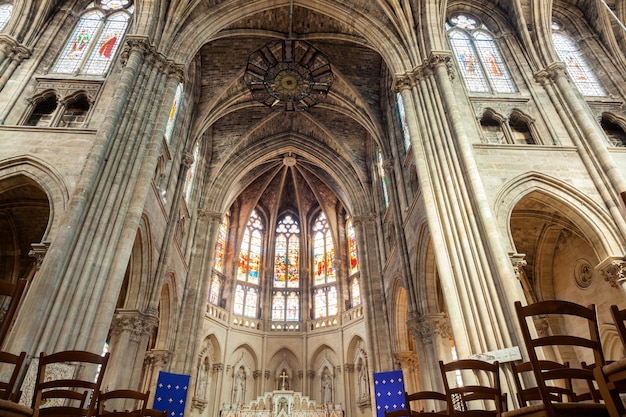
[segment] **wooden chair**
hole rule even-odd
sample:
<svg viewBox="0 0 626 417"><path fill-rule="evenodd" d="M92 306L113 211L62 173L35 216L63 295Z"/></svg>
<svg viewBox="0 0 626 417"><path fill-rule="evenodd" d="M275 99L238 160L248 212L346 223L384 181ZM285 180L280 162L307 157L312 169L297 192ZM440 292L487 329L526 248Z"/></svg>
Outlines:
<svg viewBox="0 0 626 417"><path fill-rule="evenodd" d="M432 417L433 415L440 416L447 416L449 415L447 407L447 399L446 394L434 391L421 391L411 394L406 394L406 401L407 405L411 411L411 417ZM435 404L435 408L428 411L432 404ZM419 406L414 404L419 401Z"/></svg>
<svg viewBox="0 0 626 417"><path fill-rule="evenodd" d="M523 383L524 375L532 375L532 366L530 361L519 363L511 362L511 368L516 389L516 397L520 407L525 407L541 401L541 397L539 392L539 388L535 385L528 387ZM571 381L565 381L564 386L548 386L547 388L552 402L562 402L566 401L570 402L575 399L574 393L571 386ZM539 360L538 362L541 369L543 371L565 368L569 368L569 362L562 363L546 360Z"/></svg>
<svg viewBox="0 0 626 417"><path fill-rule="evenodd" d="M22 392L14 392L17 379L21 371L26 356L26 352L21 352L18 356L9 352L0 351L0 369L7 370L8 380L6 381L0 381L0 399L18 402ZM8 373L9 368L11 373Z"/></svg>
<svg viewBox="0 0 626 417"><path fill-rule="evenodd" d="M23 294L27 283L27 279L19 279L16 284L5 280L0 280L0 310L3 314L0 324L0 346L3 343L12 323Z"/></svg>
<svg viewBox="0 0 626 417"><path fill-rule="evenodd" d="M108 352L102 356L98 354L84 351L69 350L48 355L42 352L40 355L33 402L33 417L67 417L71 416L92 417L97 415L97 402L102 380L109 358Z"/></svg>
<svg viewBox="0 0 626 417"><path fill-rule="evenodd" d="M146 409L150 392L144 392L127 389L120 389L107 392L101 392L98 396L97 406L98 412L98 416L115 417L132 416L141 417Z"/></svg>
<svg viewBox="0 0 626 417"><path fill-rule="evenodd" d="M405 391L404 395L405 399L406 408L391 411L385 410L384 413L385 417L418 417L447 416L447 400L445 394L433 391L422 391L415 393L409 394ZM428 401L428 400L440 402L443 407L438 407L439 411L431 410L433 411L427 411L428 405L424 407L421 405L410 405L414 401Z"/></svg>
<svg viewBox="0 0 626 417"><path fill-rule="evenodd" d="M548 367L539 360L545 353L544 348L557 350L562 349L582 355L586 353L598 364L605 364L600 342L595 306L586 307L572 302L560 300L550 300L523 306L519 301L515 303L515 308L534 377L537 384L540 402L503 413L501 417L526 416L538 417L575 416L603 417L609 415L605 404L598 402L580 401L594 384L593 371L586 366L574 366L569 362L551 361L564 366L549 365ZM549 332L535 332L534 318L561 317L577 329L582 329L581 333L574 335L564 329L561 334L556 326ZM554 391L553 385L564 387L573 392L563 391L563 398ZM568 401L559 401L566 397Z"/></svg>
<svg viewBox="0 0 626 417"><path fill-rule="evenodd" d="M626 358L602 365L595 367L593 371L596 379L601 396L604 400L611 417L616 417L626 415L626 409L619 393L626 393ZM626 310L621 310L615 305L611 305L610 310L624 348L626 351L626 327L624 323L626 319Z"/></svg>
<svg viewBox="0 0 626 417"><path fill-rule="evenodd" d="M500 374L498 361L491 363L474 359L464 359L447 363L439 362L446 393L448 415L452 417L499 417L504 410L505 401L500 388ZM477 382L466 385L454 387L450 385L450 381L455 380L458 372L465 374L472 372Z"/></svg>
<svg viewBox="0 0 626 417"><path fill-rule="evenodd" d="M145 409L142 415L142 417L168 417L168 410L160 411L162 410L150 409Z"/></svg>

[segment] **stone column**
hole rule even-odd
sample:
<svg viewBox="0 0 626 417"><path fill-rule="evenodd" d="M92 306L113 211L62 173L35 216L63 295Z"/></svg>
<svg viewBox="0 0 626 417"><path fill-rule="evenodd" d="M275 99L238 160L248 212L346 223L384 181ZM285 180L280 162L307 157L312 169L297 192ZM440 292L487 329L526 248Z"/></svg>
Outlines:
<svg viewBox="0 0 626 417"><path fill-rule="evenodd" d="M175 366L178 372L189 374L195 365L195 359L198 355L199 343L193 340L189 343L189 334L200 334L203 324L210 285L210 278L212 274L215 246L220 224L223 217L222 213L207 211L202 209L197 211L198 220L196 224L195 235L201 237L194 240L194 245L181 303L183 307L177 325L176 349L177 355Z"/></svg>
<svg viewBox="0 0 626 417"><path fill-rule="evenodd" d="M218 363L213 365L213 372L211 392L208 397L214 400L209 402L208 413L209 416L218 416L221 408L223 404L219 400L222 395L222 388L224 384L224 370L225 368L223 363Z"/></svg>
<svg viewBox="0 0 626 417"><path fill-rule="evenodd" d="M394 355L399 364L404 376L404 383L406 392L412 393L424 390L420 378L421 373L418 358L416 352L410 351L397 351Z"/></svg>
<svg viewBox="0 0 626 417"><path fill-rule="evenodd" d="M356 416L357 411L355 406L357 393L356 394L355 386L356 382L355 381L354 372L355 368L354 364L345 364L344 367L343 379L344 389L344 402L346 409L346 415Z"/></svg>
<svg viewBox="0 0 626 417"><path fill-rule="evenodd" d="M26 59L30 57L31 51L27 48L21 45L17 44L11 48L11 52L9 56L10 60L8 65L4 68L4 65L2 65L3 69L2 73L0 77L0 91L2 90L21 62Z"/></svg>
<svg viewBox="0 0 626 417"><path fill-rule="evenodd" d="M562 99L551 96L555 107L560 108L564 103L568 108L568 117L562 119L567 120L571 117L576 124L576 129L570 131L570 135L575 144L580 151L581 158L596 186L623 237L626 237L626 213L624 209L626 205L626 181L615 160L608 151L607 146L599 125L592 115L586 103L576 88L571 82L564 63L557 62L548 66L545 71L540 71L536 76L537 80L545 85L551 80L554 84ZM607 189L606 181L611 185L613 189ZM548 93L552 93L548 87Z"/></svg>
<svg viewBox="0 0 626 417"><path fill-rule="evenodd" d="M353 218L359 253L359 261L361 277L361 286L364 312L367 330L367 349L370 353L370 371L376 372L391 369L393 362L391 354L389 327L387 320L386 304L375 301L384 299L384 290L380 270L376 230L378 230L374 215L360 215Z"/></svg>
<svg viewBox="0 0 626 417"><path fill-rule="evenodd" d="M167 350L156 350L154 349L147 352L144 358L144 377L143 386L141 390L145 392L149 390L151 391L149 402L149 404L152 404L154 399L155 389L158 379L159 373L162 369L166 372L174 355L174 352Z"/></svg>
<svg viewBox="0 0 626 417"><path fill-rule="evenodd" d="M152 49L145 38L129 37L121 58L125 65L115 88L115 93L73 193L63 220L38 273L34 278L24 302L35 307L21 312L15 324L22 330L10 342L10 350L31 352L81 349L100 352L107 336L142 212L156 166L161 137L164 132L174 91L169 87L173 66L162 55ZM162 97L164 101L154 100L154 96Z"/></svg>
<svg viewBox="0 0 626 417"><path fill-rule="evenodd" d="M450 328L448 320L444 313L431 313L409 320L407 324L411 332L417 343L417 354L422 382L422 389L443 392L444 388L438 363L439 361L448 362L452 360L452 355L450 347Z"/></svg>
<svg viewBox="0 0 626 417"><path fill-rule="evenodd" d="M110 360L104 376L103 387L110 389L139 389L142 375L145 352L150 338L158 324L158 318L151 315L146 315L136 310L118 310L114 317L111 327L110 352Z"/></svg>
<svg viewBox="0 0 626 417"><path fill-rule="evenodd" d="M389 187L391 202L391 207L393 211L394 226L396 235L396 240L397 250L402 266L402 275L404 287L407 291L408 306L408 310L409 317L413 316L417 314L416 291L414 287L414 281L410 263L410 259L408 251L406 238L403 227L404 221L401 208L400 199L398 193L398 186L395 173L393 160L386 160L383 164L385 175L389 182Z"/></svg>

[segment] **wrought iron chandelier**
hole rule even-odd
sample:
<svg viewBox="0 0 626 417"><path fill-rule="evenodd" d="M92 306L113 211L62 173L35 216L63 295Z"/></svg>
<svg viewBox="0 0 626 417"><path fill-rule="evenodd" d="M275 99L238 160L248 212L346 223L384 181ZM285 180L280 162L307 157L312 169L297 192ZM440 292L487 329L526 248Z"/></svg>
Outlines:
<svg viewBox="0 0 626 417"><path fill-rule="evenodd" d="M269 107L285 111L292 111L305 110L325 100L333 83L334 78L328 58L321 52L306 41L294 40L292 34L293 0L290 5L289 22L289 38L285 40L272 40L251 54L248 59L244 79L251 91L254 99Z"/></svg>

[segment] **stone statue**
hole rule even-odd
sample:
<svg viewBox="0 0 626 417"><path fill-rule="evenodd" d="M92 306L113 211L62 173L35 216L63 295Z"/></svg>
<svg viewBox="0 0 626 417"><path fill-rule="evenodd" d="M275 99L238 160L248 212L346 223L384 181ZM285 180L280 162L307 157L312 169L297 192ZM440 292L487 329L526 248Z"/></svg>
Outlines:
<svg viewBox="0 0 626 417"><path fill-rule="evenodd" d="M328 403L332 403L332 379L327 370L325 369L322 376L321 380L322 398L322 403L324 404Z"/></svg>
<svg viewBox="0 0 626 417"><path fill-rule="evenodd" d="M245 391L246 375L242 366L238 371L234 378L233 387L233 404L239 404L244 402L245 395Z"/></svg>

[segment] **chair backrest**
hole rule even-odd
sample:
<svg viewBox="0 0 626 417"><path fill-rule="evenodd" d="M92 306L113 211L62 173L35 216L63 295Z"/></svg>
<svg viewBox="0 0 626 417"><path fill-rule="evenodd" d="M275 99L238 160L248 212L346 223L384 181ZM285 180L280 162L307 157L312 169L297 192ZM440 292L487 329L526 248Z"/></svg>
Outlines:
<svg viewBox="0 0 626 417"><path fill-rule="evenodd" d="M26 356L26 352L21 352L18 356L9 352L0 351L0 370L7 372L8 378L9 379L0 381L0 399L18 402L20 397L19 393L14 392L16 382L22 368Z"/></svg>
<svg viewBox="0 0 626 417"><path fill-rule="evenodd" d="M447 406L447 398L446 394L434 391L421 391L411 394L406 394L406 401L408 406L411 411L411 417L425 417L434 415L443 416L449 416Z"/></svg>
<svg viewBox="0 0 626 417"><path fill-rule="evenodd" d="M525 374L527 381L529 376L533 375L533 369L530 361L518 363L511 362L511 368L514 378L516 389L516 396L520 407L524 407L541 401L541 397L537 385L528 386L523 382ZM547 387L549 393L552 397L552 402L562 402L566 401L570 402L574 401L574 393L571 386L571 381L565 381L564 386L554 386L552 385ZM562 363L546 360L539 360L539 367L544 371L570 367L568 362Z"/></svg>
<svg viewBox="0 0 626 417"><path fill-rule="evenodd" d="M16 284L5 280L0 280L0 309L3 314L0 323L0 344L1 346L9 330L20 302L27 283L27 279L19 279Z"/></svg>
<svg viewBox="0 0 626 417"><path fill-rule="evenodd" d="M147 406L150 391L145 392L127 389L120 389L106 392L101 392L98 396L97 407L99 416L105 415L108 417L115 417L118 415L135 415L140 417Z"/></svg>
<svg viewBox="0 0 626 417"><path fill-rule="evenodd" d="M477 415L498 417L504 410L504 399L500 387L500 374L498 361L491 363L475 359L464 359L447 363L439 362L445 389L449 416L470 416ZM449 381L455 381L458 374L464 375L473 374L473 382L465 381L462 386L452 386ZM476 410L482 410L478 414Z"/></svg>
<svg viewBox="0 0 626 417"><path fill-rule="evenodd" d="M102 380L108 362L109 354L101 355L85 351L69 350L48 355L42 352L39 358L38 370L33 401L33 417L46 416L78 416L91 417L97 415L96 406Z"/></svg>
<svg viewBox="0 0 626 417"><path fill-rule="evenodd" d="M604 365L604 358L601 347L595 306L586 307L572 302L561 300L550 300L523 306L520 301L515 302L515 308L521 329L533 374L535 378L540 398L546 410L554 410L553 404L559 403L559 398L552 387L553 385L569 387L573 393L568 393L570 401L580 401L586 399L591 399L595 402L600 402L596 392L590 391L594 380L592 366L572 364L572 361L566 362L559 362L556 358L551 358L551 362L561 364L561 367L553 365L547 368L540 360L542 348L549 348L559 350L563 353L574 353L592 357L596 365ZM544 318L549 319L560 318L564 320L563 325L551 326L550 332L531 332L531 323L534 327L533 318ZM565 327L565 321L580 333L574 335Z"/></svg>
<svg viewBox="0 0 626 417"><path fill-rule="evenodd" d="M620 310L617 305L611 305L610 309L612 316L620 337L624 349L626 352L626 327L624 323L626 320L626 309Z"/></svg>

